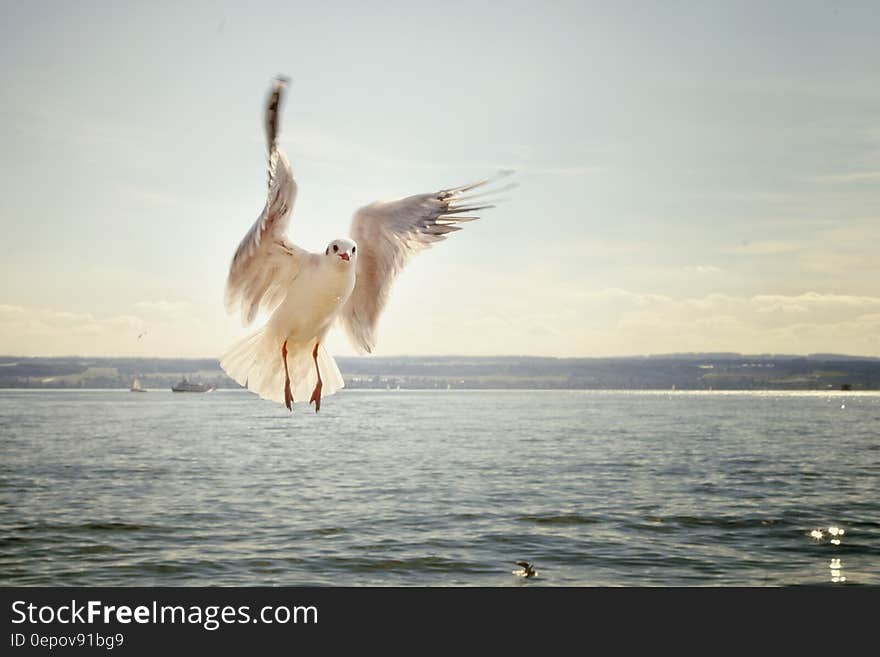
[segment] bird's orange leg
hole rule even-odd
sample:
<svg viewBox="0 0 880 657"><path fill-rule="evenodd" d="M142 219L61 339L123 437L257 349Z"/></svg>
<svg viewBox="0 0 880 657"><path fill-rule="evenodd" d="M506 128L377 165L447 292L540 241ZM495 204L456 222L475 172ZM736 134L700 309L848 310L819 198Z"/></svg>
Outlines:
<svg viewBox="0 0 880 657"><path fill-rule="evenodd" d="M282 346L282 356L285 372L285 385L284 390L285 400L285 404L289 411L292 411L292 407L293 397L291 391L289 374L287 360L287 340L285 340Z"/></svg>
<svg viewBox="0 0 880 657"><path fill-rule="evenodd" d="M320 372L317 361L317 354L320 343L317 341L313 351L313 358L315 365L318 379L310 400L310 404L315 401L316 408L315 409L317 413L320 410L321 400L322 382Z"/></svg>

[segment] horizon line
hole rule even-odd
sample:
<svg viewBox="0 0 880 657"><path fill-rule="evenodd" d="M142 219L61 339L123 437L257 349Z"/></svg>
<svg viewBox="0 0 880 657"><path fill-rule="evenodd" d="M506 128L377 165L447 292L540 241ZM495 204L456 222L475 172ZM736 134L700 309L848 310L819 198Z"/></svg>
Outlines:
<svg viewBox="0 0 880 657"><path fill-rule="evenodd" d="M596 356L552 356L529 354L498 354L476 355L454 354L394 354L380 355L374 354L352 355L335 355L334 358L349 359L416 358L475 358L486 359L523 358L565 360L634 359L642 358L721 357L765 358L810 358L823 357L841 359L865 359L880 360L880 355L867 355L824 352L796 353L792 352L784 353L758 352L752 353L725 351L711 352L695 351L693 352L673 352ZM164 356L120 355L94 356L74 354L55 356L0 354L0 359L81 359L172 360L220 360L219 356Z"/></svg>

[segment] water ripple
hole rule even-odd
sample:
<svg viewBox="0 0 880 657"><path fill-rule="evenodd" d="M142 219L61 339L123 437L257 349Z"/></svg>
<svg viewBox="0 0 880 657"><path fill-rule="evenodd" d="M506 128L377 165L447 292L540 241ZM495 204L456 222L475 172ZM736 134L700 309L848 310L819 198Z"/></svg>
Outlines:
<svg viewBox="0 0 880 657"><path fill-rule="evenodd" d="M0 466L0 585L480 585L487 586L602 585L880 585L880 500L875 492L880 460L875 428L880 395L847 395L844 413L836 396L824 394L578 392L564 395L521 391L370 392L343 391L319 414L287 411L241 391L183 398L155 391L135 401L124 391L0 391L0 422L4 458ZM541 576L528 582L511 574L513 560L533 561Z"/></svg>

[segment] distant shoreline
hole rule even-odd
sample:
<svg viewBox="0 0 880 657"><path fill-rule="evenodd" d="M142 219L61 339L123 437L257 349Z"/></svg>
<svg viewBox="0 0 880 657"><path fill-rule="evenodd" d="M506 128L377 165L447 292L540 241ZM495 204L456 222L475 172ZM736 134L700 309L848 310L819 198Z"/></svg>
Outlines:
<svg viewBox="0 0 880 657"><path fill-rule="evenodd" d="M803 396L880 396L880 389L861 390L781 389L715 389L711 390L695 389L633 389L517 388L468 388L446 389L411 388L390 389L378 388L350 388L346 387L339 390L346 393L392 394L401 392L441 394L455 392L501 392L570 393L669 395L706 395L771 394L782 395L791 394ZM127 393L131 391L124 388L66 388L60 387L4 388L0 387L0 394L11 392L53 393L66 392L110 392ZM254 394L249 389L239 387L214 390L211 394ZM159 393L168 393L181 398L200 395L176 395L170 389L158 388L147 388L146 392Z"/></svg>
<svg viewBox="0 0 880 657"><path fill-rule="evenodd" d="M339 357L337 361L348 389L469 390L760 390L802 390L823 391L846 390L880 390L880 358L825 355L803 356L759 356L727 354L688 354L683 355L617 358L469 357L454 356L386 357ZM217 359L125 358L27 358L0 356L0 389L128 389L135 379L146 389L167 389L184 378L223 389L240 388L220 369Z"/></svg>

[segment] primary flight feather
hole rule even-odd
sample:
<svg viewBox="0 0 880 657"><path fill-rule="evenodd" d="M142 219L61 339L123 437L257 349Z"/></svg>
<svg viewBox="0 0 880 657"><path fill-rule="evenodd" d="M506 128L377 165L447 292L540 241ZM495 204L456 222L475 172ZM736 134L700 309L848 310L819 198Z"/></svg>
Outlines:
<svg viewBox="0 0 880 657"><path fill-rule="evenodd" d="M291 411L293 401L307 397L319 411L322 397L345 386L339 368L322 344L333 323L339 320L360 352L371 352L376 344L378 319L386 304L394 280L414 254L462 228L458 224L479 218L474 213L493 207L485 201L485 195L471 192L489 183L489 179L454 188L368 205L355 212L351 227L351 237L332 240L323 253L311 253L292 243L286 234L298 189L288 159L277 143L280 107L286 81L280 78L275 81L267 103L265 119L268 148L268 195L263 211L246 234L232 258L226 285L226 304L228 312L239 312L245 326L251 324L261 310L272 314L262 329L238 342L221 357L221 366L232 378L264 398L285 403Z"/></svg>

